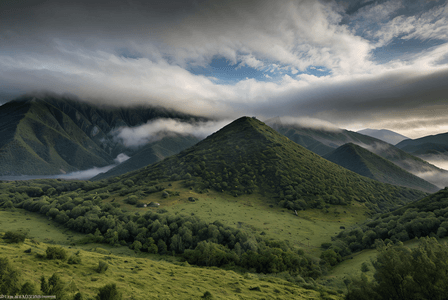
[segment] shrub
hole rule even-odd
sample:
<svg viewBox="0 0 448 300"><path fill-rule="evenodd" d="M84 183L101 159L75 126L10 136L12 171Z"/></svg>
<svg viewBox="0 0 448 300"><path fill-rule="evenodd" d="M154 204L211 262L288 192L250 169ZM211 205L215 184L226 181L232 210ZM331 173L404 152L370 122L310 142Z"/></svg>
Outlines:
<svg viewBox="0 0 448 300"><path fill-rule="evenodd" d="M81 264L81 257L80 257L76 255L71 255L73 256L70 256L67 262L70 264Z"/></svg>
<svg viewBox="0 0 448 300"><path fill-rule="evenodd" d="M67 253L65 249L61 247L55 247L49 246L51 247L47 247L46 252L46 258L49 259L58 259L65 260L67 257Z"/></svg>
<svg viewBox="0 0 448 300"><path fill-rule="evenodd" d="M364 272L368 272L370 269L367 263L365 262L363 262L361 266L361 271Z"/></svg>
<svg viewBox="0 0 448 300"><path fill-rule="evenodd" d="M96 270L99 273L105 273L108 268L108 266L107 262L106 262L102 260L100 260L98 266Z"/></svg>
<svg viewBox="0 0 448 300"><path fill-rule="evenodd" d="M4 234L3 239L4 239L9 243L17 243L24 242L25 239L27 235L27 232L15 231L8 231Z"/></svg>
<svg viewBox="0 0 448 300"><path fill-rule="evenodd" d="M206 291L201 298L210 300L214 298L213 297L212 294L208 291Z"/></svg>
<svg viewBox="0 0 448 300"><path fill-rule="evenodd" d="M95 299L98 300L121 300L122 298L121 292L120 294L117 289L116 284L108 284L103 287L99 289L99 292Z"/></svg>

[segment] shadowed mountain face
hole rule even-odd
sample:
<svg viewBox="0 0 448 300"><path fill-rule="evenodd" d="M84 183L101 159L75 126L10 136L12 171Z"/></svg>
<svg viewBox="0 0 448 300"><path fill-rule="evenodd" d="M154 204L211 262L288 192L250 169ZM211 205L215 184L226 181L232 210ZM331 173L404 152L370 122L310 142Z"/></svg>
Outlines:
<svg viewBox="0 0 448 300"><path fill-rule="evenodd" d="M442 162L443 168L447 168L448 164L443 164L444 161L448 160L448 133L442 133L444 134L433 135L424 137L417 139L408 139L403 141L396 145L399 148L411 154L432 162Z"/></svg>
<svg viewBox="0 0 448 300"><path fill-rule="evenodd" d="M418 189L427 192L435 192L439 190L439 188L432 184L408 172L385 159L361 147L351 143L348 143L336 149L323 157L341 166L366 177L386 183Z"/></svg>
<svg viewBox="0 0 448 300"><path fill-rule="evenodd" d="M161 108L139 107L128 108L98 107L87 103L66 98L46 95L41 97L25 96L7 103L0 107L0 175L41 175L58 174L108 165L113 163L117 155L124 152L130 156L137 150L129 148L118 142L109 134L112 130L121 126L137 126L157 118L174 118L188 120L196 119L194 117Z"/></svg>
<svg viewBox="0 0 448 300"><path fill-rule="evenodd" d="M167 157L178 153L182 150L192 146L200 140L193 136L174 135L165 137L159 141L147 144L133 155L132 157L106 172L98 175L90 179L91 181L100 180L121 175L128 172L133 171L162 160Z"/></svg>
<svg viewBox="0 0 448 300"><path fill-rule="evenodd" d="M383 129L382 130L372 129L364 129L356 132L358 133L376 138L393 145L395 145L400 142L409 138L407 137L392 131Z"/></svg>
<svg viewBox="0 0 448 300"><path fill-rule="evenodd" d="M263 123L253 118L244 117L237 120L193 146L158 163L121 176L113 181L131 182L134 186L147 185L147 181L162 180L174 181L185 179L187 184L201 190L212 189L230 193L236 196L257 191L270 194L282 201L281 205L291 209L321 207L328 203L346 205L354 201L367 202L370 209L380 211L388 210L396 206L422 197L424 193L416 190L384 184L359 175L328 161L291 141Z"/></svg>
<svg viewBox="0 0 448 300"><path fill-rule="evenodd" d="M285 125L278 122L271 125L275 130L284 135L293 141L322 156L347 143L352 143L360 146L390 161L399 167L441 188L448 184L448 172L437 167L388 143L375 138L351 131L340 129L325 129L307 128L296 125Z"/></svg>

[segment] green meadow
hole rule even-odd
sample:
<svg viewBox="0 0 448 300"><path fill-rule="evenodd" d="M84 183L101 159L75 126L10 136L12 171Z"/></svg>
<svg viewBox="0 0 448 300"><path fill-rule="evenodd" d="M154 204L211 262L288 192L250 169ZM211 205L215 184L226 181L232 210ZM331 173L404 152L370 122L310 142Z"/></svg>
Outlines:
<svg viewBox="0 0 448 300"><path fill-rule="evenodd" d="M94 297L98 292L99 288L109 283L116 283L119 290L123 295L123 299L200 299L207 291L216 299L323 299L339 299L340 297L327 292L308 289L274 276L264 276L248 273L242 274L229 270L224 270L213 267L209 268L191 266L186 262L179 262L176 258L142 253L136 254L127 247L117 247L101 244L93 244L70 246L68 244L82 237L58 227L39 215L18 210L14 211L0 211L0 218L2 222L2 231L14 230L18 229L28 231L30 238L19 244L8 244L0 239L0 257L8 258L15 268L20 269L24 280L33 282L37 288L40 284L39 279L43 275L47 278L56 272L64 282L67 292L72 296L79 291L88 299ZM43 259L47 246L62 245L69 255L76 255L81 258L81 264L70 264L66 261ZM105 273L97 273L96 268L101 260L107 262L108 268ZM17 221L21 217L27 217L26 222Z"/></svg>

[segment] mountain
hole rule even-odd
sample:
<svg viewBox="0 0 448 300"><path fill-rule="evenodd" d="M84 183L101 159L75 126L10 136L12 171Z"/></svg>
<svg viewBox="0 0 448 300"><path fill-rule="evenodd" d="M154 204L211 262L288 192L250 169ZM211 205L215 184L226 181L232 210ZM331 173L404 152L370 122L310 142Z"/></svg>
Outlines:
<svg viewBox="0 0 448 300"><path fill-rule="evenodd" d="M406 171L387 160L359 146L352 143L348 143L331 152L323 157L328 160L363 176L382 182L421 190L427 192L435 192L439 190L439 188L432 184Z"/></svg>
<svg viewBox="0 0 448 300"><path fill-rule="evenodd" d="M136 190L140 189L155 181L174 181L185 180L185 184L201 192L212 189L232 194L236 196L247 193L259 192L268 194L280 200L282 205L290 209L321 208L327 203L345 205L355 202L365 203L370 209L380 211L388 210L422 197L424 192L382 183L359 175L324 159L318 155L291 141L263 123L253 118L244 117L235 121L193 146L160 162L121 176L110 181L117 184L130 185Z"/></svg>
<svg viewBox="0 0 448 300"><path fill-rule="evenodd" d="M352 143L360 146L390 161L399 167L441 188L447 185L445 178L448 178L448 172L435 166L420 158L406 152L390 144L375 138L355 132L350 131L337 128L313 128L305 127L293 124L283 124L277 121L274 121L269 125L278 132L293 141L322 156L347 143Z"/></svg>
<svg viewBox="0 0 448 300"><path fill-rule="evenodd" d="M0 107L0 175L41 175L58 174L108 165L113 163L116 156L124 152L128 155L132 155L136 150L125 146L117 141L110 135L111 131L122 126L132 127L140 125L157 118L176 118L188 121L203 119L161 108L141 107L118 108L114 107L102 107L66 97L51 95L37 95L33 96L24 96L9 102Z"/></svg>
<svg viewBox="0 0 448 300"><path fill-rule="evenodd" d="M90 179L92 181L100 180L121 175L122 174L139 169L143 167L160 161L169 156L179 153L180 151L190 147L199 142L198 138L190 135L186 136L174 134L173 135L164 137L159 141L153 142L146 145L134 154L132 157L106 172L105 173L101 173Z"/></svg>
<svg viewBox="0 0 448 300"><path fill-rule="evenodd" d="M415 139L408 139L401 142L396 145L399 148L407 152L426 160L431 160L435 161L440 160L448 160L448 133L443 133L441 134L426 136L421 138Z"/></svg>
<svg viewBox="0 0 448 300"><path fill-rule="evenodd" d="M379 130L375 129L364 129L356 132L358 133L376 138L393 145L395 145L400 142L406 139L410 139L407 137L392 131L384 129Z"/></svg>

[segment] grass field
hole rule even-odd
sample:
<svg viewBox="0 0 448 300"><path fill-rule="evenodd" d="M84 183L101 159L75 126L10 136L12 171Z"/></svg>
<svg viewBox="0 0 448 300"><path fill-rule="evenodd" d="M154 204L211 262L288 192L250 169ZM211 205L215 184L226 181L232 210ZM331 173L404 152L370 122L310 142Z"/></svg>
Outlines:
<svg viewBox="0 0 448 300"><path fill-rule="evenodd" d="M0 227L2 232L10 230L21 230L28 231L29 240L19 246L0 243L0 255L8 256L37 286L41 275L49 276L58 271L74 294L78 289L90 296L97 293L98 288L110 282L116 282L127 299L199 299L207 290L217 299L337 299L342 296L336 293L328 294L329 290L344 290L343 281L346 270L359 269L358 264L352 264L355 259L344 262L318 281L320 286L311 282L300 280L303 284L295 284L282 279L289 276L279 275L242 274L221 269L192 267L173 256L152 255L145 253L136 253L127 247L115 247L105 244L77 244L85 235L71 231L42 215L20 209L0 210ZM156 202L160 203L160 208L139 208L125 203L126 196L122 197L115 195L103 201L121 203L121 208L142 214L149 210L166 209L168 213L194 215L207 222L219 221L226 225L237 228L251 234L260 234L276 240L288 240L293 247L302 249L314 257L320 257L322 243L331 241L331 237L337 234L342 226L348 227L365 219L365 206L330 206L323 210L314 210L299 211L298 215L277 205L274 199L265 195L255 194L236 197L223 193L212 191L202 194L181 186L181 182L176 182L169 186L165 186L166 190L179 192L179 196L162 197L162 191L141 199L142 203ZM82 258L82 265L72 265L62 262L39 259L34 255L23 253L27 249L32 248L32 254L44 253L48 244L62 245L71 253L79 251ZM106 274L99 274L94 271L100 259L107 261L110 266ZM189 197L198 199L194 202L188 201ZM323 288L326 292L317 292Z"/></svg>
<svg viewBox="0 0 448 300"><path fill-rule="evenodd" d="M35 254L44 254L48 244L38 242L28 239L22 244L7 244L0 240L0 256L8 258L11 263L22 272L24 279L32 281L37 288L39 284L39 278L43 275L48 278L54 273L58 273L66 284L66 288L73 295L80 290L85 296L92 297L98 293L98 289L108 283L116 283L119 290L123 293L124 299L199 299L207 291L211 293L215 299L324 299L341 299L336 295L331 295L313 290L308 290L281 279L272 277L259 278L257 274L248 274L242 275L235 272L213 268L202 268L190 266L186 263L176 263L164 261L157 261L148 256L134 257L124 255L106 254L109 252L107 248L88 251L65 247L70 256L78 251L82 260L81 264L71 265L63 261L40 258ZM104 274L97 273L95 268L100 260L106 261L110 267ZM31 253L24 253L26 249L31 249Z"/></svg>
<svg viewBox="0 0 448 300"><path fill-rule="evenodd" d="M330 241L340 230L341 225L347 228L356 223L365 220L366 207L357 204L349 206L331 205L326 210L312 209L298 212L297 217L292 211L279 207L273 198L258 194L247 195L236 197L223 193L212 191L200 194L181 186L181 182L175 182L171 187L166 186L167 190L179 192L179 196L162 197L162 192L155 193L139 201L144 203L155 202L159 203L160 207L176 214L194 215L208 222L219 221L226 225L237 228L250 233L258 233L277 240L288 240L291 245L302 249L312 255L318 257L321 252L320 244ZM126 197L115 197L117 202L121 203L123 207L130 211L137 211L141 213L154 208L137 208L122 202ZM196 198L196 202L189 202L188 197Z"/></svg>

